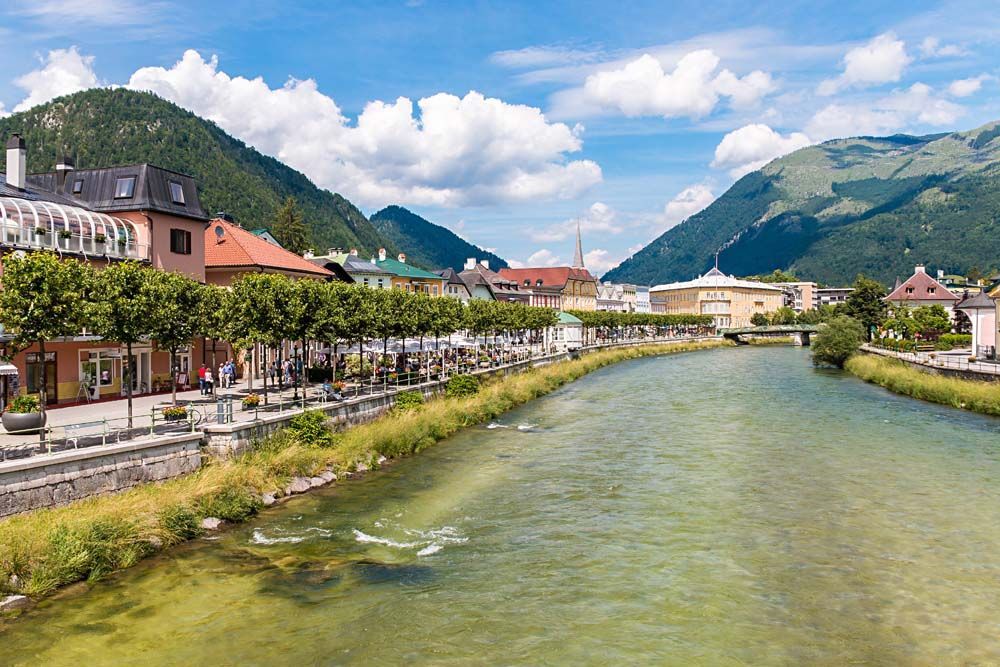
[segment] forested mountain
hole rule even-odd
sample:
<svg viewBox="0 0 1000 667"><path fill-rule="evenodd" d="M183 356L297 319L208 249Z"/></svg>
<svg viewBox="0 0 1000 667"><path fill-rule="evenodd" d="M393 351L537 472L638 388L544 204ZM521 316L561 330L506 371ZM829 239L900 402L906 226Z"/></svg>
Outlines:
<svg viewBox="0 0 1000 667"><path fill-rule="evenodd" d="M382 235L406 253L409 261L434 268L451 268L461 272L466 258L487 259L492 270L508 267L507 262L498 256L467 242L451 231L441 226L434 224L404 208L397 206L389 206L371 216L371 222Z"/></svg>
<svg viewBox="0 0 1000 667"><path fill-rule="evenodd" d="M51 171L59 155L74 156L78 168L92 168L145 162L191 175L197 180L204 209L208 212L227 211L246 228L271 228L278 208L289 195L296 198L317 249L323 251L329 246L358 247L365 254L374 253L381 245L395 251L395 247L382 238L362 213L347 198L318 188L305 175L227 135L220 127L152 94L121 89L94 89L59 98L0 120L0 137L5 139L13 132L21 132L28 145L28 172ZM5 155L0 155L0 165L5 161Z"/></svg>
<svg viewBox="0 0 1000 667"><path fill-rule="evenodd" d="M890 284L896 276L908 276L918 262L949 273L964 274L975 267L983 271L1000 266L1000 121L971 131L918 137L905 135L843 139L801 149L741 178L713 204L668 231L604 276L605 280L653 284L689 279L711 267L718 250L720 269L736 275L763 274L779 268L805 279L831 284L847 284L860 272Z"/></svg>

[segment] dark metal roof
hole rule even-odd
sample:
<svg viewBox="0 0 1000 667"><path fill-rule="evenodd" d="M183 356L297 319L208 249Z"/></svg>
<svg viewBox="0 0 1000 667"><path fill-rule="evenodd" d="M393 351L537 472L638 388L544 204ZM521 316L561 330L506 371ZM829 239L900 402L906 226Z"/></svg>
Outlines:
<svg viewBox="0 0 1000 667"><path fill-rule="evenodd" d="M7 197L14 197L24 199L31 201L45 201L63 205L67 205L85 208L89 208L86 204L67 196L34 187L30 180L27 184L29 187L23 190L9 186L6 180L6 175L0 171L0 196Z"/></svg>
<svg viewBox="0 0 1000 667"><path fill-rule="evenodd" d="M106 213L142 210L158 212L207 221L208 217L201 205L195 181L192 177L148 164L141 164L97 169L81 169L68 171L64 182L60 187L57 172L28 175L27 179L29 186L45 193L44 199L49 199L49 194L63 198L58 201ZM133 196L128 198L115 198L116 182L123 177L136 177ZM185 204L174 203L170 192L170 182L181 184ZM74 183L81 181L82 188L79 194L73 195Z"/></svg>

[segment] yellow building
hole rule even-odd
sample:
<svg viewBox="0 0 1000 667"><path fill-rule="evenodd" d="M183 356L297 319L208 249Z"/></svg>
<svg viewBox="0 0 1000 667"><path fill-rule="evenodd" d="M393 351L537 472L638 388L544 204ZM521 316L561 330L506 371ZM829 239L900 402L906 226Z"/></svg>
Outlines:
<svg viewBox="0 0 1000 667"><path fill-rule="evenodd" d="M727 328L750 326L753 314L774 312L784 305L784 290L774 285L738 279L714 268L705 274L693 280L655 286L650 289L651 312L665 314L693 314L710 315L714 317L716 327Z"/></svg>
<svg viewBox="0 0 1000 667"><path fill-rule="evenodd" d="M427 294L431 296L444 296L446 279L438 275L406 264L405 254L399 253L397 261L386 257L386 249L379 249L379 257L373 262L377 267L390 273L391 277L392 289L402 289L408 292Z"/></svg>

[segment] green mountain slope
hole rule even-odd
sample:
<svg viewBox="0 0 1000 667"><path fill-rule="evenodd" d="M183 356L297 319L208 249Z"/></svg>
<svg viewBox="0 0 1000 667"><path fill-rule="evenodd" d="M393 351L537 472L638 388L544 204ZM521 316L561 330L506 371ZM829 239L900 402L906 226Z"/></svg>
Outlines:
<svg viewBox="0 0 1000 667"><path fill-rule="evenodd" d="M406 253L409 261L426 266L437 268L452 268L460 272L467 258L487 259L491 268L497 270L508 266L507 262L498 256L467 242L446 228L432 223L404 208L397 206L389 206L371 216L371 221L379 233Z"/></svg>
<svg viewBox="0 0 1000 667"><path fill-rule="evenodd" d="M651 284L689 279L711 267L716 252L720 252L720 268L737 275L765 274L775 269L789 270L801 278L832 284L846 284L861 272L887 283L910 274L918 262L952 274L1000 266L1000 121L971 131L918 137L904 135L843 139L801 149L741 178L711 206L671 229L610 272L603 279Z"/></svg>
<svg viewBox="0 0 1000 667"><path fill-rule="evenodd" d="M194 176L199 185L202 203L207 212L227 211L246 228L271 227L276 210L288 195L296 197L318 250L333 246L356 247L370 254L386 243L361 212L342 196L317 188L307 177L273 158L264 155L225 133L218 126L152 94L118 89L94 89L63 97L0 120L0 137L5 138L15 131L22 133L28 145L28 172L51 171L59 155L74 156L77 166L90 168L146 162Z"/></svg>

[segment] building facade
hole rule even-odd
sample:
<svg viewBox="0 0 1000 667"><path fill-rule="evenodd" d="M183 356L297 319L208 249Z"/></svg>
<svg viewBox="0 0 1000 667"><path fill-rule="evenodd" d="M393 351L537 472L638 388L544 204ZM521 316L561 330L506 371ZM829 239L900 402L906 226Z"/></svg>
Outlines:
<svg viewBox="0 0 1000 667"><path fill-rule="evenodd" d="M559 308L565 310L597 310L597 280L584 268L562 267L546 267L542 268L505 268L500 271L500 275L517 283L523 288L538 294L538 299L531 305L542 305L541 298L558 296Z"/></svg>
<svg viewBox="0 0 1000 667"><path fill-rule="evenodd" d="M660 285L650 288L651 312L662 314L695 314L712 316L716 328L731 328L751 326L753 314L774 312L784 305L784 290L775 285L739 279L725 274L716 267L694 280Z"/></svg>
<svg viewBox="0 0 1000 667"><path fill-rule="evenodd" d="M445 279L438 275L407 264L405 254L400 253L396 259L388 258L386 254L386 250L383 248L378 250L378 256L373 263L390 274L391 285L393 289L402 289L408 292L417 293L423 293L435 297L444 295Z"/></svg>
<svg viewBox="0 0 1000 667"><path fill-rule="evenodd" d="M96 169L77 169L70 159L60 160L51 173L26 174L27 147L21 137L15 134L7 143L7 172L0 175L0 253L4 260L12 252L56 251L61 257L82 260L99 268L128 259L162 270L183 273L201 282L205 281L205 246L203 240L208 218L199 201L196 184L190 176L146 164ZM11 373L5 376L1 404L17 393L38 393L44 383L49 404L88 401L125 395L130 380L135 394L169 390L173 382L168 353L156 349L154 342L133 346L131 358L123 345L91 335L85 328L79 335L47 342L44 360L35 345L13 355ZM188 347L178 356L182 376L189 373L196 351Z"/></svg>
<svg viewBox="0 0 1000 667"><path fill-rule="evenodd" d="M785 290L785 305L798 313L815 308L817 285L813 282L781 282L773 284Z"/></svg>
<svg viewBox="0 0 1000 667"><path fill-rule="evenodd" d="M895 306L906 306L911 308L938 305L942 306L949 316L952 317L954 306L959 302L959 297L934 278L928 274L924 265L917 264L913 275L899 285L886 297L886 301Z"/></svg>
<svg viewBox="0 0 1000 667"><path fill-rule="evenodd" d="M835 306L841 303L846 303L849 296L854 290L850 287L843 287L839 288L817 288L814 292L813 308L818 308L825 305Z"/></svg>

